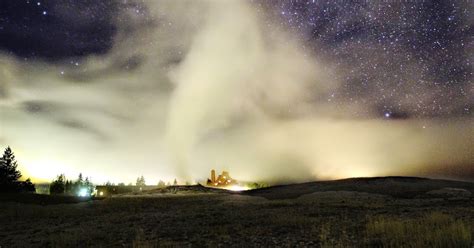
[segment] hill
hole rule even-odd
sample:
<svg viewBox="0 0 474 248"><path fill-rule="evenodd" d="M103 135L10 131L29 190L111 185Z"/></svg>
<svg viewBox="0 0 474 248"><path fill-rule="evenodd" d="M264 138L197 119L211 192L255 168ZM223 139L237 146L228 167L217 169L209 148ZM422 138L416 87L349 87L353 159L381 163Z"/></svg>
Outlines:
<svg viewBox="0 0 474 248"><path fill-rule="evenodd" d="M400 177L394 176L392 177L354 178L329 181L320 181L303 183L286 185L275 186L243 192L243 194L263 197L267 199L286 199L297 198L303 195L317 192L334 191L350 191L386 195L399 198L407 198L424 197L430 192L438 190L455 189L461 189L474 194L474 183L472 182L433 179L414 177Z"/></svg>

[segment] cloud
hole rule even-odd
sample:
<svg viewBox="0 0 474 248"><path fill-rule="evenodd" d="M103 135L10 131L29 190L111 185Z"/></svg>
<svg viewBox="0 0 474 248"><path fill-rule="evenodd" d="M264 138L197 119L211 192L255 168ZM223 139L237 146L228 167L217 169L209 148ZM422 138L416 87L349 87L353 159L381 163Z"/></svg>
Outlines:
<svg viewBox="0 0 474 248"><path fill-rule="evenodd" d="M0 93L0 144L13 146L25 174L47 180L64 171L70 177L82 172L96 182L115 181L133 182L142 173L150 184L161 179L204 180L210 169L227 170L238 179L280 182L361 176L394 175L428 175L459 177L459 173L449 173L452 168L472 166L474 158L468 148L473 136L469 130L472 119L409 119L387 120L371 114L361 117L353 114L372 107L368 103L334 104L325 97L340 90L341 83L335 75L343 73L347 69L334 66L324 57L304 49L301 40L285 29L268 28L267 23L275 17L263 13L246 1L149 1L143 4L131 2L121 7L116 19L116 34L113 45L107 54L88 56L80 61L80 65L34 61L25 63L6 55L1 56ZM474 178L471 172L466 178Z"/></svg>

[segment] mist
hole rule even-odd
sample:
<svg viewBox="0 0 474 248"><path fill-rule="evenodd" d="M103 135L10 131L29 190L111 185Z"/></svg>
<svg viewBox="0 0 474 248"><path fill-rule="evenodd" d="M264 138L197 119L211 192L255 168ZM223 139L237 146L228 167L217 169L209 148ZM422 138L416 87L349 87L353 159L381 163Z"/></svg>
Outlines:
<svg viewBox="0 0 474 248"><path fill-rule="evenodd" d="M16 153L22 172L38 180L48 180L63 172L72 177L81 172L96 181L132 182L138 175L144 175L148 183L153 184L161 179L195 182L205 180L210 169L228 170L232 176L242 181L293 182L336 178L399 175L430 176L474 180L474 167L472 118L409 118L387 119L372 110L373 106L363 101L334 104L326 97L341 90L341 76L347 69L334 64L330 57L303 48L305 43L283 25L278 29L268 28L267 23L275 18L271 11L261 12L248 1L149 1L143 6L148 13L144 16L135 17L130 5L124 6L116 19L117 31L112 49L106 54L90 56L80 61L80 65L63 66L43 61L26 62L7 54L0 56L0 146L10 145ZM415 70L409 70L406 81L418 77ZM417 102L406 101L406 107Z"/></svg>

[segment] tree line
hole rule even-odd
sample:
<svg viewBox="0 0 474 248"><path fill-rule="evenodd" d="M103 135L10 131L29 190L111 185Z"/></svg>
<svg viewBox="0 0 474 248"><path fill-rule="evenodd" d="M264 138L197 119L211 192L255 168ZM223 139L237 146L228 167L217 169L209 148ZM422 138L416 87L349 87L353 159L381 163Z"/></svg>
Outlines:
<svg viewBox="0 0 474 248"><path fill-rule="evenodd" d="M177 186L178 184L178 183L177 179L174 179L173 183L169 182L166 183L160 179L157 185L159 187L164 187L174 185L172 186ZM135 184L135 186L144 187L142 186L147 186L146 183L144 176L142 175L143 176L137 177ZM122 183L115 184L110 182L106 182L104 186L133 186L132 182L127 185L126 184L122 182ZM189 185L188 181L184 184Z"/></svg>
<svg viewBox="0 0 474 248"><path fill-rule="evenodd" d="M94 185L90 181L87 176L84 180L82 173L80 173L77 179L74 181L66 179L65 175L63 174L58 175L51 183L49 188L50 194L63 194L81 196L90 196L94 190Z"/></svg>
<svg viewBox="0 0 474 248"><path fill-rule="evenodd" d="M25 181L21 181L22 174L18 169L18 163L11 148L8 145L0 159L0 192L25 192L34 193L36 190L35 186L28 177ZM53 180L49 186L49 190L50 194L58 194L79 195L84 194L90 196L94 190L94 186L88 177L84 178L81 172L76 180L68 180L64 174L60 174ZM164 181L160 180L157 185L159 187L164 187L174 185L179 185L176 179L172 182L165 183ZM141 187L146 186L144 175L138 177L135 185ZM114 185L108 182L105 186L111 186ZM117 186L125 186L125 184L121 183ZM185 185L188 185L187 181Z"/></svg>

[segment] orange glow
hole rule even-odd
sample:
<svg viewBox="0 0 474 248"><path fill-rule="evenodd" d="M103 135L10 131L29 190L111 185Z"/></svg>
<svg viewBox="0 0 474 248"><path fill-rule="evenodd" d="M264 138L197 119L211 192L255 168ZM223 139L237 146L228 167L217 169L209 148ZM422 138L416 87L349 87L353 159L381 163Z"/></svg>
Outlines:
<svg viewBox="0 0 474 248"><path fill-rule="evenodd" d="M250 188L245 186L235 185L231 185L233 186L225 187L223 187L227 190L234 191L242 191L249 190Z"/></svg>

